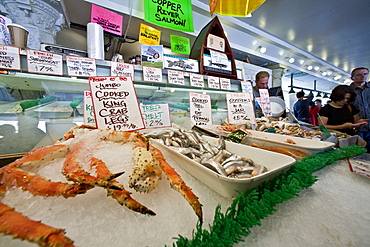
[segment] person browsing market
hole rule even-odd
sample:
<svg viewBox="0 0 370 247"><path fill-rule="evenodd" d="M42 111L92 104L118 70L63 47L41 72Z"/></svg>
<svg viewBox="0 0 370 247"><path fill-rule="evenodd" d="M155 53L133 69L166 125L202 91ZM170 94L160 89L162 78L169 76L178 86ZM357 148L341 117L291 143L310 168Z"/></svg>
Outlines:
<svg viewBox="0 0 370 247"><path fill-rule="evenodd" d="M293 107L295 117L296 117L298 121L307 122L305 123L310 123L310 120L309 103L313 101L312 100L314 96L311 91L311 93L309 95L305 96L305 93L303 91L297 92L296 95L297 100Z"/></svg>
<svg viewBox="0 0 370 247"><path fill-rule="evenodd" d="M336 130L350 135L354 135L355 133L354 129L363 126L367 125L367 119L360 119L359 115L359 111L357 107L352 104L356 98L356 94L350 86L344 85L339 85L333 89L330 96L331 102L326 105L320 109L319 113L318 122L319 125L324 125L326 128Z"/></svg>
<svg viewBox="0 0 370 247"><path fill-rule="evenodd" d="M353 104L360 110L359 114L360 118L364 119L368 119L368 124L360 127L359 130L359 135L362 139L366 141L367 145L366 147L369 153L370 151L370 131L369 127L370 111L370 86L368 81L369 69L364 67L359 67L352 70L351 74L351 78L353 81L350 86L355 92L357 96Z"/></svg>

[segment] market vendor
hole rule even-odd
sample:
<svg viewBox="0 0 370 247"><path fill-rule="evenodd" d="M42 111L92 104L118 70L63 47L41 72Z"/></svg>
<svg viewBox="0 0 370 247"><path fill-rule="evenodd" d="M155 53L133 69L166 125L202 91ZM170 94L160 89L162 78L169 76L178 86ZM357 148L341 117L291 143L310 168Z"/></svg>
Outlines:
<svg viewBox="0 0 370 247"><path fill-rule="evenodd" d="M253 88L254 103L255 109L255 116L258 118L263 116L263 113L261 108L256 99L260 97L260 94L259 89L268 89L268 83L270 76L270 74L266 71L261 71L257 73L255 77L255 81L256 85Z"/></svg>
<svg viewBox="0 0 370 247"><path fill-rule="evenodd" d="M260 89L268 89L269 94L270 98L272 96L277 96L283 99L283 93L280 86L271 88L268 88L268 84L270 76L270 74L266 71L261 71L256 74L255 79L255 84L256 84L253 88L254 107L255 113L255 117L259 118L264 116L263 112L256 98L260 98ZM285 116L285 112L281 116Z"/></svg>

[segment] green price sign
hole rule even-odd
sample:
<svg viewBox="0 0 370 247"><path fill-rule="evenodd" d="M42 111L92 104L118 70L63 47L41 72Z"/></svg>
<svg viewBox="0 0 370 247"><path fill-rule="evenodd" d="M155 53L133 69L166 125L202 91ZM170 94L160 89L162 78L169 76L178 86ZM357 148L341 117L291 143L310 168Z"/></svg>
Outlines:
<svg viewBox="0 0 370 247"><path fill-rule="evenodd" d="M191 0L145 0L145 21L152 23L156 25L176 30L190 32L194 31L192 16L192 9Z"/></svg>
<svg viewBox="0 0 370 247"><path fill-rule="evenodd" d="M172 52L186 54L190 54L190 39L188 38L174 35L170 35L171 45L171 50Z"/></svg>

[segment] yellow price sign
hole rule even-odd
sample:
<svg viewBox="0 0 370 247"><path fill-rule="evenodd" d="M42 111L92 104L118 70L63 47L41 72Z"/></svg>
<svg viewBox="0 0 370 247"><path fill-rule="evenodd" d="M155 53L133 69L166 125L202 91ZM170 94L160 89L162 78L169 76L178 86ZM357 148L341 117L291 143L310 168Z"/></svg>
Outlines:
<svg viewBox="0 0 370 247"><path fill-rule="evenodd" d="M150 45L159 45L160 41L160 39L161 31L155 29L151 27L141 23L140 28L139 42L143 44Z"/></svg>

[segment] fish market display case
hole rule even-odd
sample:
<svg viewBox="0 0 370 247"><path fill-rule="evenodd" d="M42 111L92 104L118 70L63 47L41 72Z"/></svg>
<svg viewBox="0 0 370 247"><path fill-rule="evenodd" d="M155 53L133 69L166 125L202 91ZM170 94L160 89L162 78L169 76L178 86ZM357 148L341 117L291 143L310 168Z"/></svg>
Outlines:
<svg viewBox="0 0 370 247"><path fill-rule="evenodd" d="M50 144L61 137L69 127L83 124L83 103L70 108L70 103L79 98L83 98L83 92L90 89L87 77L72 77L67 75L65 67L63 76L28 73L25 52L21 50L21 71L8 71L0 76L1 87L0 102L0 144L0 154L4 159L17 153L19 157L33 148L41 145ZM231 80L231 90L213 89L207 87L206 76L204 76L205 86L201 88L190 86L189 73L185 73L185 85L168 84L167 70L162 70L163 76L163 82L159 83L147 82L143 80L142 66L134 65L134 84L139 103L145 104L160 103L168 103L172 122L181 126L190 128L191 124L189 116L189 91L201 93L205 92L211 96L213 122L219 123L227 117L225 92L241 92L240 80ZM96 60L96 66L97 76L110 76L110 61ZM38 101L38 104L22 109L21 104ZM54 99L43 103L44 98Z"/></svg>

